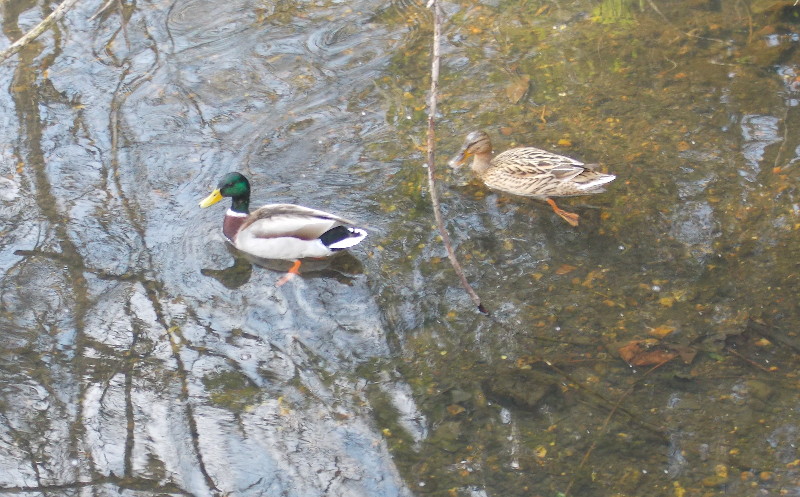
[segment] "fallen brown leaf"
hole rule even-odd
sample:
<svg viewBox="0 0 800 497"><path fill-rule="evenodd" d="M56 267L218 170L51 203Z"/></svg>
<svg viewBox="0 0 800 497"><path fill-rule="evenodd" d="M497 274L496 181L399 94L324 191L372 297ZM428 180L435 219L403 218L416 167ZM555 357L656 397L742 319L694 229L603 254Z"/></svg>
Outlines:
<svg viewBox="0 0 800 497"><path fill-rule="evenodd" d="M569 273L577 269L577 268L578 267L567 264L563 264L555 270L555 274L560 275L564 275Z"/></svg>
<svg viewBox="0 0 800 497"><path fill-rule="evenodd" d="M528 91L530 84L530 75L523 75L518 77L514 77L506 88L506 95L512 103L517 103L523 98Z"/></svg>
<svg viewBox="0 0 800 497"><path fill-rule="evenodd" d="M677 357L678 353L665 347L658 346L656 340L634 340L619 348L617 351L622 359L632 366L645 366L661 364Z"/></svg>

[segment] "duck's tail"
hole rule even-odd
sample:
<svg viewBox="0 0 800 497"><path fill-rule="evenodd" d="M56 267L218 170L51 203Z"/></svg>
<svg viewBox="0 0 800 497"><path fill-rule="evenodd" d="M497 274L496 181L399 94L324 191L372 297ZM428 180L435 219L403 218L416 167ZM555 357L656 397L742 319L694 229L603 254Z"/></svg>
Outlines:
<svg viewBox="0 0 800 497"><path fill-rule="evenodd" d="M600 173L588 170L575 179L577 189L583 192L588 193L602 192L605 191L604 185L609 183L616 179L616 175Z"/></svg>
<svg viewBox="0 0 800 497"><path fill-rule="evenodd" d="M329 230L319 237L320 241L330 250L335 251L349 248L354 246L361 242L367 235L366 231L359 228L344 226L337 226Z"/></svg>

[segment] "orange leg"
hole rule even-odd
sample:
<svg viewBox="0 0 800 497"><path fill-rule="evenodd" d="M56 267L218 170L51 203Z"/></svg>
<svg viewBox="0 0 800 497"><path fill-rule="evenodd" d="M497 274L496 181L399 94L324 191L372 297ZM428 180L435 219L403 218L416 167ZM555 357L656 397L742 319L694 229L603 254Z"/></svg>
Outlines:
<svg viewBox="0 0 800 497"><path fill-rule="evenodd" d="M287 282L295 276L293 275L299 274L299 269L301 265L301 260L296 260L286 274L281 277L276 283L276 286L281 286Z"/></svg>
<svg viewBox="0 0 800 497"><path fill-rule="evenodd" d="M561 217L566 221L572 226L578 226L579 222L579 216L578 214L565 211L557 206L555 202L551 199L547 197L546 201L553 209L555 213Z"/></svg>

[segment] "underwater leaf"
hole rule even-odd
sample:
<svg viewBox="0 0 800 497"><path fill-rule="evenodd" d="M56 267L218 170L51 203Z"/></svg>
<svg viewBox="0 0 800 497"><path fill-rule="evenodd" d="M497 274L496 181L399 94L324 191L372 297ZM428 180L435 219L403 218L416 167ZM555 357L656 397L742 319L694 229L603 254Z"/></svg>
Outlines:
<svg viewBox="0 0 800 497"><path fill-rule="evenodd" d="M572 265L566 264L562 264L562 265L558 267L555 271L556 276L557 275L564 275L569 273L577 269L577 267Z"/></svg>
<svg viewBox="0 0 800 497"><path fill-rule="evenodd" d="M671 326L662 325L649 330L649 334L658 338L662 338L674 332L675 328Z"/></svg>
<svg viewBox="0 0 800 497"><path fill-rule="evenodd" d="M512 103L518 103L525 95L528 91L530 84L530 75L523 75L518 77L513 77L505 90L507 96Z"/></svg>
<svg viewBox="0 0 800 497"><path fill-rule="evenodd" d="M465 409L463 406L456 404L451 404L446 408L448 412L451 416L455 416L465 411Z"/></svg>
<svg viewBox="0 0 800 497"><path fill-rule="evenodd" d="M668 361L678 356L677 352L666 347L656 346L657 341L653 340L634 340L622 346L617 351L622 359L632 366L642 366L657 365Z"/></svg>

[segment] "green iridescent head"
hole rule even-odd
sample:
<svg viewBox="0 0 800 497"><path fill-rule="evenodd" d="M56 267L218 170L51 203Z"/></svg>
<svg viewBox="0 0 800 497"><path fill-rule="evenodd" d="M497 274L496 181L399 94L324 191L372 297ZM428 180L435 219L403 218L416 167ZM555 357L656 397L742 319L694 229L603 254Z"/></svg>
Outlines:
<svg viewBox="0 0 800 497"><path fill-rule="evenodd" d="M230 197L233 201L231 209L236 212L249 213L250 185L246 177L237 172L231 172L222 178L213 192L200 203L200 207L204 208L215 204L225 197Z"/></svg>

